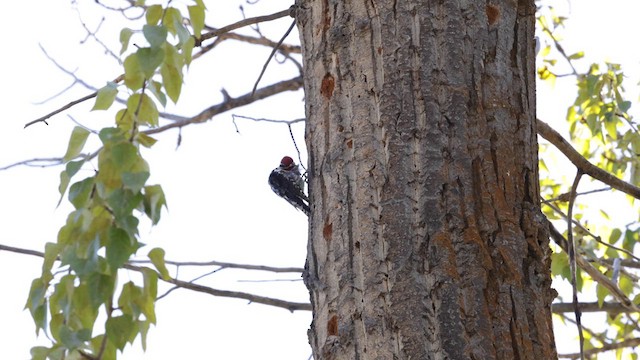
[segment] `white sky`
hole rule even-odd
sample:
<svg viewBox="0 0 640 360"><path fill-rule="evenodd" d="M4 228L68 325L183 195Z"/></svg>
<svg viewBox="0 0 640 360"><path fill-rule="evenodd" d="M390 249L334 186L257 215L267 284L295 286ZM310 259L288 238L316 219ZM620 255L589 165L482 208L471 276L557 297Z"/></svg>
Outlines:
<svg viewBox="0 0 640 360"><path fill-rule="evenodd" d="M265 178L283 154L296 155L286 126L237 121L241 134L236 133L230 114L291 120L305 116L301 91L228 112L203 125L190 126L182 131L182 145L176 150L177 130L162 134L153 150L146 153L153 174L150 183L162 183L170 207L157 228L141 231L142 241L150 246L138 251L141 258L153 247L164 247L170 260L211 260L277 266L304 266L306 251L306 218L270 192ZM119 75L119 67L90 39L83 46L84 31L69 1L36 0L27 2L11 1L0 26L3 37L3 85L0 90L5 115L0 124L0 167L26 158L63 156L73 124L65 113L49 119L49 126L38 124L23 130L24 124L89 92L79 87L42 105L33 105L63 90L72 80L49 62L38 47L39 42L65 68L72 70L96 88ZM149 331L147 353L142 353L139 344L126 348L122 359L191 358L305 360L311 355L306 334L311 319L310 312L289 313L282 309L178 290L157 303L158 325ZM53 242L70 209L66 203L56 209L60 168L18 168L0 172L0 244L42 251L45 242ZM606 59L622 63L629 78L626 88L633 91L633 102L637 99L639 49L632 40L640 31L636 18L640 8L634 1L583 0L573 3L565 37L566 49L585 50L592 61ZM201 61L196 61L191 68L176 114L192 115L221 100L220 89L224 87L232 97L249 92L269 51L230 41ZM4 282L0 290L0 359L27 359L30 347L45 341L35 339L34 325L27 310L23 311L31 280L40 275L41 259L0 251L0 273ZM205 285L224 290L239 290L300 302L309 300L302 281L248 283L237 280L297 279L295 274L280 276L242 271L225 270L199 281ZM570 84L559 81L554 89L542 84L538 89L538 116L562 130L564 115L575 93ZM208 2L207 24L218 27L239 20L238 1ZM91 102L68 112L79 122L97 130L114 118L106 112L88 113ZM249 17L287 9L290 1L262 0L256 6L244 5ZM288 65L271 65L261 85L296 76L295 67ZM260 26L264 33L276 39L290 26L290 17ZM117 44L119 23L104 24L98 35L108 44ZM79 13L92 30L102 16L86 1ZM569 337L558 342L559 352L576 351L572 327ZM298 145L305 154L303 128L300 124L294 127ZM188 280L210 270L182 271L181 278ZM295 29L288 42L298 42ZM130 280L123 275L121 283Z"/></svg>

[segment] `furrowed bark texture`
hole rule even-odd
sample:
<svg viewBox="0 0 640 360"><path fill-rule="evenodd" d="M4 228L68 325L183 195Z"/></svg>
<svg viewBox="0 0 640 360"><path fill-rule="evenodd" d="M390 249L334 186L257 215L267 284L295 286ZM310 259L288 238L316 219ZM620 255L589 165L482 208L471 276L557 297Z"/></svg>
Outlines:
<svg viewBox="0 0 640 360"><path fill-rule="evenodd" d="M534 1L449 1L301 0L296 13L303 46L312 213L308 259L305 281L311 293L313 316L309 337L316 359L556 359L550 309L553 294L550 285L548 236L539 207L534 75Z"/></svg>

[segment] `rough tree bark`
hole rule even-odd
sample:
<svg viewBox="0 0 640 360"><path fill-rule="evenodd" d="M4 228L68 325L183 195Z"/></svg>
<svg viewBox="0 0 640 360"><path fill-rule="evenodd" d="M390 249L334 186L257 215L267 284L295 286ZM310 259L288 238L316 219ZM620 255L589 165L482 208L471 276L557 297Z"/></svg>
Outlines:
<svg viewBox="0 0 640 360"><path fill-rule="evenodd" d="M548 235L540 213L535 122L534 1L403 0L399 1L354 0L299 0L296 16L301 35L303 49L312 212L306 282L311 294L313 320L309 335L315 359L556 359L550 307L554 292L550 287Z"/></svg>

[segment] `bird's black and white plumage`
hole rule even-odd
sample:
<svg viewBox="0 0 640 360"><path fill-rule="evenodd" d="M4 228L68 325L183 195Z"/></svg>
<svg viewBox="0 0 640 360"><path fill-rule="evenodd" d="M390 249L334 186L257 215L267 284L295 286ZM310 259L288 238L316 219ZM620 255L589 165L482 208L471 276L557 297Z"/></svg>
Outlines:
<svg viewBox="0 0 640 360"><path fill-rule="evenodd" d="M308 216L310 213L309 200L304 191L304 179L303 179L298 166L291 157L286 156L282 158L279 166L270 173L268 181L271 188L276 194L284 199L296 208L302 211Z"/></svg>

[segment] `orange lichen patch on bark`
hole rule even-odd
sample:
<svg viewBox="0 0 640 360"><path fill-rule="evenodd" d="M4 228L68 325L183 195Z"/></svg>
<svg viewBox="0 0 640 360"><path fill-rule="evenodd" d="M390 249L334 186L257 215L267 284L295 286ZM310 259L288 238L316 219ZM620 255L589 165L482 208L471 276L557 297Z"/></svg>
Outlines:
<svg viewBox="0 0 640 360"><path fill-rule="evenodd" d="M438 271L447 275L452 278L458 278L458 272L456 268L455 251L449 234L445 232L437 232L431 239L431 245L437 253L434 258L438 261L430 266L438 268Z"/></svg>
<svg viewBox="0 0 640 360"><path fill-rule="evenodd" d="M335 78L329 73L327 73L324 77L321 84L320 92L325 98L329 99L332 97L335 86Z"/></svg>
<svg viewBox="0 0 640 360"><path fill-rule="evenodd" d="M490 253L487 248L487 244L483 240L476 227L470 227L464 230L463 235L465 242L470 243L476 244L478 248L478 254L482 262L482 266L486 269L490 269L493 265L492 264L492 259Z"/></svg>
<svg viewBox="0 0 640 360"><path fill-rule="evenodd" d="M323 228L323 235L324 239L328 242L331 241L332 237L332 223L327 223Z"/></svg>
<svg viewBox="0 0 640 360"><path fill-rule="evenodd" d="M491 25L495 24L498 20L500 15L500 11L498 7L494 5L488 4L486 6L486 13L488 20L488 24Z"/></svg>
<svg viewBox="0 0 640 360"><path fill-rule="evenodd" d="M338 334L338 316L334 315L328 320L327 325L327 332L328 336L337 336Z"/></svg>

